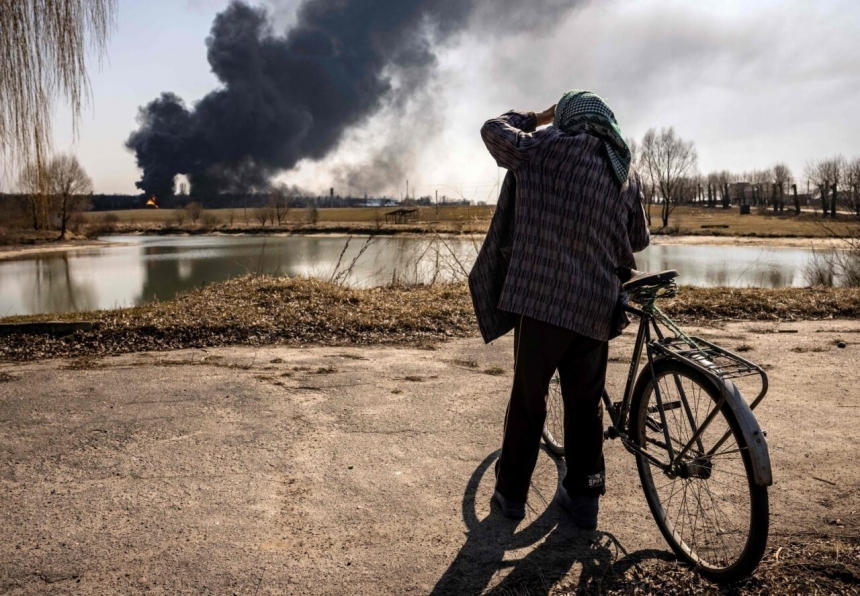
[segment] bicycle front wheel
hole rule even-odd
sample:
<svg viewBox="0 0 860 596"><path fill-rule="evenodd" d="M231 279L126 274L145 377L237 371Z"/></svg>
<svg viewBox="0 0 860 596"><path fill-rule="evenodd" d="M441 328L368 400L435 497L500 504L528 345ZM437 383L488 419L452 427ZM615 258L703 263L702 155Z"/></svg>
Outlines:
<svg viewBox="0 0 860 596"><path fill-rule="evenodd" d="M655 362L655 376L646 368L639 377L632 400L630 425L631 438L664 466L658 465L642 455L637 456L638 471L649 507L663 535L675 553L683 560L697 567L705 578L722 583L736 581L750 574L760 562L766 547L769 521L767 488L755 485L750 452L732 410L726 403L684 456L670 468L668 443L676 455L685 448L715 408L720 398L720 388L704 374L681 362L669 360ZM665 415L660 416L654 385L658 388Z"/></svg>
<svg viewBox="0 0 860 596"><path fill-rule="evenodd" d="M545 443L550 451L557 455L564 456L564 406L561 391L559 374L556 370L551 379L546 399L547 403L547 414L543 431L543 438Z"/></svg>

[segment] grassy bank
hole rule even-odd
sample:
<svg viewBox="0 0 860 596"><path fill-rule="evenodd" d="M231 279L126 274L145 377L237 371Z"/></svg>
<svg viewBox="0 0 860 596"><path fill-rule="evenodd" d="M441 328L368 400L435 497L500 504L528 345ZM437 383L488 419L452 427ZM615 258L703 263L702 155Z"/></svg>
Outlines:
<svg viewBox="0 0 860 596"><path fill-rule="evenodd" d="M457 206L445 205L437 210L433 207L418 207L414 221L400 224L387 223L385 215L397 209L393 207L343 208L319 208L316 213L316 221L309 221L307 209L291 209L279 219L257 217L257 209L222 209L204 210L197 221L193 221L184 209L145 209L84 213L82 219L83 225L103 229L112 229L117 233L129 232L146 233L204 233L214 231L222 233L293 233L302 234L325 233L426 233L436 231L448 233L470 233L485 232L495 210L495 206Z"/></svg>
<svg viewBox="0 0 860 596"><path fill-rule="evenodd" d="M0 338L0 360L23 360L50 357L87 357L133 352L228 345L307 344L341 345L394 344L428 344L456 337L476 336L478 332L466 283L354 290L312 279L291 279L247 276L188 292L171 301L124 309L54 316L46 315L0 319L3 324L54 320L67 321L94 321L95 328L64 337L16 333ZM665 303L665 310L684 323L704 323L730 320L781 321L860 317L860 289L830 288L800 289L710 289L683 287L676 298Z"/></svg>
<svg viewBox="0 0 860 596"><path fill-rule="evenodd" d="M372 234L380 235L485 234L495 210L495 205L458 206L444 205L437 210L433 207L418 207L414 221L397 224L386 222L385 216L395 208L323 208L318 210L316 221L310 222L307 209L291 209L279 218L258 216L257 209L221 209L203 210L193 219L187 209L144 209L80 213L72 225L70 239L94 238L101 235L137 233L142 234ZM851 214L841 212L836 220L824 219L816 212L806 211L799 215L788 212L777 214L765 209L755 211L749 215L740 215L736 207L727 210L685 206L676 208L667 227L662 227L657 207L652 206L653 219L652 234L690 236L714 236L756 238L830 238L836 236L857 236L860 221ZM0 224L0 248L24 248L35 245L56 245L57 231L43 232L3 228Z"/></svg>
<svg viewBox="0 0 860 596"><path fill-rule="evenodd" d="M403 224L387 224L384 216L395 208L327 208L318 210L318 220L310 224L305 209L291 209L277 225L271 221L262 225L254 210L230 209L206 210L197 222L192 222L183 210L149 209L86 213L82 219L86 225L101 226L107 217L114 232L171 233L204 233L211 231L226 233L370 233L422 233L433 232L456 233L482 233L486 231L495 209L494 205L472 206L447 206L435 207L419 207L415 222ZM662 228L658 208L652 206L653 221L652 232L661 234L760 237L830 237L833 233L846 234L859 223L853 215L842 212L836 220L823 220L819 214L809 211L796 215L791 212L776 214L768 210L755 211L749 215L740 215L736 207L727 210L684 206L674 210L667 228Z"/></svg>

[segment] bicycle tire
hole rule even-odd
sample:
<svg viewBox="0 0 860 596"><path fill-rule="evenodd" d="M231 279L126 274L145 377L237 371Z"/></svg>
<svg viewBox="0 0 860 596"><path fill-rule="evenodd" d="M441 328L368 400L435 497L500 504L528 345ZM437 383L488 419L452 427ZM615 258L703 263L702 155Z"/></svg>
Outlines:
<svg viewBox="0 0 860 596"><path fill-rule="evenodd" d="M557 369L551 379L546 400L547 404L547 414L542 433L544 442L549 450L554 454L560 456L564 456L564 407L560 385L560 378Z"/></svg>
<svg viewBox="0 0 860 596"><path fill-rule="evenodd" d="M729 406L724 404L697 444L684 458L686 471L676 475L669 475L642 455L637 455L637 465L642 486L651 512L663 536L679 558L698 569L705 578L718 583L738 581L753 572L763 557L768 538L769 510L767 488L755 484L750 453L738 422ZM664 406L666 426L670 429L670 443L679 449L692 438L690 418L699 426L720 399L721 388L714 380L690 366L673 359L655 361L653 379L649 368L644 368L637 381L631 403L630 438L664 463L669 460L659 412L654 406L654 377L657 381ZM706 456L709 446L725 434L730 429L729 438L712 457ZM685 394L689 408L685 408L680 396Z"/></svg>

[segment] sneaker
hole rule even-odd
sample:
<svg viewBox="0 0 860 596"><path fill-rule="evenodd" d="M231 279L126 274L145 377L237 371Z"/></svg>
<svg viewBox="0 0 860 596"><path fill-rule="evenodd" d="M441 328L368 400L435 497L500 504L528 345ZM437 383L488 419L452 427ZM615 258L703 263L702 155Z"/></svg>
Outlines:
<svg viewBox="0 0 860 596"><path fill-rule="evenodd" d="M519 503L507 500L506 498L497 491L495 491L493 495L492 500L496 501L500 507L503 515L510 519L523 519L525 516L525 503Z"/></svg>
<svg viewBox="0 0 860 596"><path fill-rule="evenodd" d="M580 495L570 496L564 487L560 486L557 491L555 500L571 515L576 526L582 530L595 530L597 525L599 506L599 496L592 496Z"/></svg>

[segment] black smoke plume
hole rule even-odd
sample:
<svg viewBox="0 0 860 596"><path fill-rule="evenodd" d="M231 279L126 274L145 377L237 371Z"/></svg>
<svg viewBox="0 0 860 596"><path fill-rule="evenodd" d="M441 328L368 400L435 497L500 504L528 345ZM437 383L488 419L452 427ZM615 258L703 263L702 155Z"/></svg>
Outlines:
<svg viewBox="0 0 860 596"><path fill-rule="evenodd" d="M549 22L574 3L562 0L544 0L535 3L510 0L305 0L299 7L295 24L283 35L276 35L266 11L235 0L216 17L207 41L208 61L221 86L190 108L174 93L167 92L139 110L139 127L126 142L144 173L137 186L147 193L160 196L172 194L175 175L188 174L194 194L246 191L263 188L274 173L292 168L303 158L320 159L337 146L348 129L365 121L384 106L402 103L427 80L436 62L434 47L464 29L477 12L496 16L482 20L498 33L500 29L517 30L516 18L523 4Z"/></svg>

